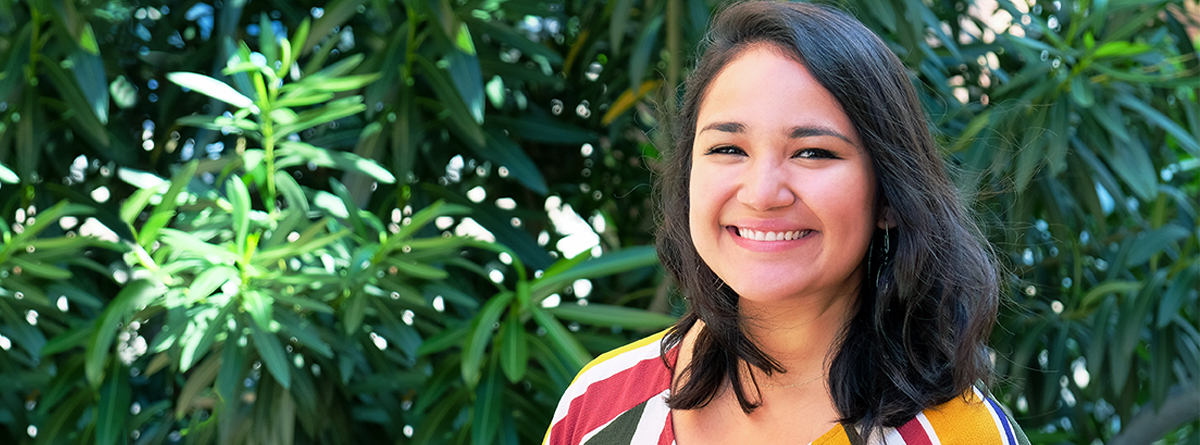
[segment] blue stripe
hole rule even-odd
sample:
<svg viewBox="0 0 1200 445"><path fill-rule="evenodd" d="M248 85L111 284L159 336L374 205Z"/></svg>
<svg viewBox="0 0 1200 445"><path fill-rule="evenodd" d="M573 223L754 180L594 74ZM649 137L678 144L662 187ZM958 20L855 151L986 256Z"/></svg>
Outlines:
<svg viewBox="0 0 1200 445"><path fill-rule="evenodd" d="M1003 426L1004 432L1008 439L1008 443L1013 445L1017 444L1012 427L1009 423L1007 415L999 405L989 397L984 397L984 399L993 409L997 414L1000 419Z"/></svg>

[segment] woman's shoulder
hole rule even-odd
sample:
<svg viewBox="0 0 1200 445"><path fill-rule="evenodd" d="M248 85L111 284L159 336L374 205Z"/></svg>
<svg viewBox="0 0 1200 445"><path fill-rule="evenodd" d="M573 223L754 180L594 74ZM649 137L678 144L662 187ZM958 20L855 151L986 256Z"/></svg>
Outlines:
<svg viewBox="0 0 1200 445"><path fill-rule="evenodd" d="M617 419L631 416L640 418L646 410L657 411L662 404L655 401L666 395L670 387L672 372L663 360L661 344L666 330L598 356L581 370L564 393L554 414L545 443L581 443L582 437L596 434L600 428L613 423Z"/></svg>
<svg viewBox="0 0 1200 445"><path fill-rule="evenodd" d="M986 393L976 388L972 388L964 394L940 405L928 408L906 423L896 428L886 428L867 440L859 436L858 428L837 426L824 436L814 441L811 445L917 445L937 444L948 445L1029 445L1028 439L1004 408Z"/></svg>
<svg viewBox="0 0 1200 445"><path fill-rule="evenodd" d="M585 378L591 380L601 380L607 378L613 373L625 368L635 366L647 360L652 360L662 363L662 342L668 330L665 330L649 336L604 353L598 356L582 368L578 374L573 384Z"/></svg>
<svg viewBox="0 0 1200 445"><path fill-rule="evenodd" d="M962 395L940 405L926 409L915 418L894 431L903 437L905 443L978 444L1014 445L1028 444L1028 441L1006 410L995 400L983 391L973 387ZM913 441L909 438L923 438L928 441Z"/></svg>

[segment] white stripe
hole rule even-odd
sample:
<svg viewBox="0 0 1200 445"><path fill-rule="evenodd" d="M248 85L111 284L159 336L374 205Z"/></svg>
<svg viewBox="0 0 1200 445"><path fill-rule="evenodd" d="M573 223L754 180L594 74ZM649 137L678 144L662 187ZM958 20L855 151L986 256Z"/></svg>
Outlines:
<svg viewBox="0 0 1200 445"><path fill-rule="evenodd" d="M603 430L608 426L620 416L618 415L604 424L598 427L593 430L588 432L584 435L582 437L579 444L586 444L592 437L596 435Z"/></svg>
<svg viewBox="0 0 1200 445"><path fill-rule="evenodd" d="M648 400L636 428L635 433L630 443L633 444L657 444L660 437L664 429L670 410L666 403L666 399L669 395L669 389L668 389Z"/></svg>
<svg viewBox="0 0 1200 445"><path fill-rule="evenodd" d="M876 429L869 438L865 438L864 442L870 445L887 445L904 444L906 443L896 428L886 427L888 428Z"/></svg>
<svg viewBox="0 0 1200 445"><path fill-rule="evenodd" d="M1003 445L1016 445L1009 442L1007 432L1002 421L997 414L1004 415L1001 413L997 413L993 406L987 401L984 395L978 388L971 387L978 398L980 403L983 403L987 412L991 415Z"/></svg>
<svg viewBox="0 0 1200 445"><path fill-rule="evenodd" d="M589 386L594 383L608 378L631 367L635 364L643 360L652 358L657 359L661 356L661 339L622 353L596 364L585 372L577 376L564 393L555 412L551 425L555 424L566 417L571 401L584 394Z"/></svg>
<svg viewBox="0 0 1200 445"><path fill-rule="evenodd" d="M917 415L916 418L924 429L926 434L929 438L932 445L941 445L940 439L937 435L934 429L923 412Z"/></svg>
<svg viewBox="0 0 1200 445"><path fill-rule="evenodd" d="M884 441L881 443L888 444L905 444L903 437L896 428L888 428L884 437Z"/></svg>

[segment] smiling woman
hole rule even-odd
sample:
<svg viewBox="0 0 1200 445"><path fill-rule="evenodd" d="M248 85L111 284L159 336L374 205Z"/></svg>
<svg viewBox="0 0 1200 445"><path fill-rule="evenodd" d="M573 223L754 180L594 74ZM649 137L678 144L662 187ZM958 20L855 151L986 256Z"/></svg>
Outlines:
<svg viewBox="0 0 1200 445"><path fill-rule="evenodd" d="M581 372L559 403L546 443L677 443L687 445L714 443L929 443L1016 444L1025 438L987 393L992 365L984 342L995 321L998 302L997 267L947 175L906 72L886 45L854 19L829 7L795 3L749 2L734 5L716 17L702 56L688 81L662 187L663 223L659 233L659 256L691 304L685 316L670 330L599 357Z"/></svg>

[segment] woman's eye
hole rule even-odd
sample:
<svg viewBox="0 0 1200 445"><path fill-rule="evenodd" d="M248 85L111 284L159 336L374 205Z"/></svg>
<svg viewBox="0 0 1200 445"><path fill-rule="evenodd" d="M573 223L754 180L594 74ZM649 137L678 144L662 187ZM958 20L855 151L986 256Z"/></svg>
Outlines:
<svg viewBox="0 0 1200 445"><path fill-rule="evenodd" d="M739 148L735 146L719 146L711 148L704 154L710 155L715 154L738 155L743 155L744 151Z"/></svg>
<svg viewBox="0 0 1200 445"><path fill-rule="evenodd" d="M828 159L837 158L834 154L827 150L821 149L810 148L808 149L804 149L797 151L793 157L796 158L821 159Z"/></svg>

